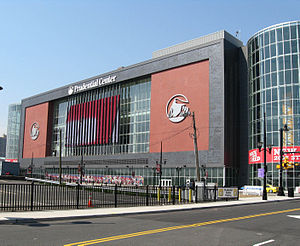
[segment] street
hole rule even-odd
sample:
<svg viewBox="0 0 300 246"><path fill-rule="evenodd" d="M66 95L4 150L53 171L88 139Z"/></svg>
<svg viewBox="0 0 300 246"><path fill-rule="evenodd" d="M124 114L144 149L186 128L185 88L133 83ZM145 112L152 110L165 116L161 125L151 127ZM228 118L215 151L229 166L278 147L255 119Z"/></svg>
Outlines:
<svg viewBox="0 0 300 246"><path fill-rule="evenodd" d="M157 213L108 217L104 217L92 219L83 219L69 220L20 223L0 225L1 237L1 245L26 246L32 246L39 245L46 246L69 245L69 246L82 245L201 245L299 245L300 237L299 231L300 221L296 216L300 216L300 200L290 200L292 201L275 202L262 204L227 207L163 213Z"/></svg>

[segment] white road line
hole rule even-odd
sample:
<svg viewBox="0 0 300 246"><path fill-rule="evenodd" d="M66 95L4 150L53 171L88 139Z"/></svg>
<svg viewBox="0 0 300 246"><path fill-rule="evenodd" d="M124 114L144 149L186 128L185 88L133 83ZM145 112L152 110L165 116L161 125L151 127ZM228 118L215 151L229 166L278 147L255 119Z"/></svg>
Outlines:
<svg viewBox="0 0 300 246"><path fill-rule="evenodd" d="M275 240L272 239L270 240L256 244L252 245L255 246L259 246L267 244L275 241Z"/></svg>

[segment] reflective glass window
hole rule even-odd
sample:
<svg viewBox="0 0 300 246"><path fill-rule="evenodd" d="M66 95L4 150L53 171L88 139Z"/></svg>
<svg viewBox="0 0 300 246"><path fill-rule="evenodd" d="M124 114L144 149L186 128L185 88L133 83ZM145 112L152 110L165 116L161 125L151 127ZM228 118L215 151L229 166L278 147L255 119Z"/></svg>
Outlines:
<svg viewBox="0 0 300 246"><path fill-rule="evenodd" d="M285 69L290 69L291 68L291 64L290 57L288 54L287 57L286 55L284 59L285 61Z"/></svg>
<svg viewBox="0 0 300 246"><path fill-rule="evenodd" d="M283 57L281 56L282 57L278 57L278 70L283 70L284 68L283 61Z"/></svg>
<svg viewBox="0 0 300 246"><path fill-rule="evenodd" d="M265 63L265 73L269 73L270 71L270 60L266 60Z"/></svg>
<svg viewBox="0 0 300 246"><path fill-rule="evenodd" d="M282 55L283 53L283 43L281 42L277 44L277 49L278 55Z"/></svg>
<svg viewBox="0 0 300 246"><path fill-rule="evenodd" d="M276 56L276 46L277 45L273 44L270 46L271 52L271 57Z"/></svg>
<svg viewBox="0 0 300 246"><path fill-rule="evenodd" d="M299 98L299 86L298 85L294 85L293 88L293 98Z"/></svg>
<svg viewBox="0 0 300 246"><path fill-rule="evenodd" d="M286 89L286 98L288 99L292 98L292 87L291 86L287 86Z"/></svg>
<svg viewBox="0 0 300 246"><path fill-rule="evenodd" d="M277 34L277 41L282 41L283 40L282 33L282 28L280 28L276 30Z"/></svg>
<svg viewBox="0 0 300 246"><path fill-rule="evenodd" d="M279 87L279 99L282 100L285 98L284 87Z"/></svg>
<svg viewBox="0 0 300 246"><path fill-rule="evenodd" d="M285 83L287 84L291 84L291 71L289 70L287 71L285 71Z"/></svg>
<svg viewBox="0 0 300 246"><path fill-rule="evenodd" d="M273 88L272 91L272 101L277 101L278 99L277 92L277 88Z"/></svg>
<svg viewBox="0 0 300 246"><path fill-rule="evenodd" d="M289 28L288 26L283 28L283 32L284 40L289 40L290 39L290 35Z"/></svg>
<svg viewBox="0 0 300 246"><path fill-rule="evenodd" d="M297 51L297 41L296 40L292 40L291 43L291 45L292 53L296 53Z"/></svg>
<svg viewBox="0 0 300 246"><path fill-rule="evenodd" d="M271 59L271 71L273 72L277 70L276 58L272 58L274 59Z"/></svg>
<svg viewBox="0 0 300 246"><path fill-rule="evenodd" d="M277 73L275 72L271 74L272 86L277 86Z"/></svg>
<svg viewBox="0 0 300 246"><path fill-rule="evenodd" d="M272 104L271 103L267 103L266 106L266 116L269 117L271 116L271 106Z"/></svg>
<svg viewBox="0 0 300 246"><path fill-rule="evenodd" d="M269 32L265 32L264 35L264 43L265 45L269 44Z"/></svg>
<svg viewBox="0 0 300 246"><path fill-rule="evenodd" d="M278 75L279 85L283 85L284 83L284 72L282 71L283 72L279 72Z"/></svg>
<svg viewBox="0 0 300 246"><path fill-rule="evenodd" d="M269 46L266 46L265 49L265 59L269 58L270 57L270 53Z"/></svg>
<svg viewBox="0 0 300 246"><path fill-rule="evenodd" d="M278 114L278 103L277 102L273 102L272 105L272 114L273 116L277 116Z"/></svg>
<svg viewBox="0 0 300 246"><path fill-rule="evenodd" d="M271 102L271 89L267 89L266 92L266 102Z"/></svg>
<svg viewBox="0 0 300 246"><path fill-rule="evenodd" d="M299 76L298 71L299 70L295 69L292 71L293 77L293 83L298 83L299 81Z"/></svg>
<svg viewBox="0 0 300 246"><path fill-rule="evenodd" d="M270 31L270 43L274 43L275 41L275 30L271 30L273 31Z"/></svg>
<svg viewBox="0 0 300 246"><path fill-rule="evenodd" d="M270 74L266 74L268 75L265 75L266 88L267 88L271 87L271 83Z"/></svg>
<svg viewBox="0 0 300 246"><path fill-rule="evenodd" d="M296 39L296 26L291 26L291 39Z"/></svg>
<svg viewBox="0 0 300 246"><path fill-rule="evenodd" d="M291 52L290 47L290 41L285 41L284 44L284 53L287 54Z"/></svg>
<svg viewBox="0 0 300 246"><path fill-rule="evenodd" d="M298 68L298 56L296 55L292 55L292 68Z"/></svg>

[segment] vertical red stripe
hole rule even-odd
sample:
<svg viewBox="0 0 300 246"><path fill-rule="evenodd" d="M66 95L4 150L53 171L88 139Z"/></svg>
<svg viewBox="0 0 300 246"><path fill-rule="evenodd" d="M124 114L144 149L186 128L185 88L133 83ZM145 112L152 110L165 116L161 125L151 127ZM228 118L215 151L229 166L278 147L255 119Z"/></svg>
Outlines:
<svg viewBox="0 0 300 246"><path fill-rule="evenodd" d="M99 100L101 99L97 100L97 132L96 130L97 138L96 142L97 146L99 143L100 134L99 136L100 130L100 128L99 130L100 126L100 112L101 100Z"/></svg>
<svg viewBox="0 0 300 246"><path fill-rule="evenodd" d="M103 122L104 106L104 100L102 97L101 102L101 109L100 124L100 135L99 133L100 140L100 144L103 144Z"/></svg>
<svg viewBox="0 0 300 246"><path fill-rule="evenodd" d="M112 142L111 140L112 136L112 132L113 120L113 113L114 99L113 101L114 97L112 95L110 98L111 103L110 104L110 124L109 137L110 144Z"/></svg>
<svg viewBox="0 0 300 246"><path fill-rule="evenodd" d="M110 107L110 98L107 98L107 107L106 111L107 109L106 122L106 136L105 134L106 140L107 145L109 142L108 143L109 133L109 125L110 111L109 113Z"/></svg>
<svg viewBox="0 0 300 246"><path fill-rule="evenodd" d="M84 120L83 118L84 122L84 128L83 130L84 134L83 141L85 146L87 143L87 116L88 108L87 104L88 105L86 101L84 104L84 114L83 116Z"/></svg>

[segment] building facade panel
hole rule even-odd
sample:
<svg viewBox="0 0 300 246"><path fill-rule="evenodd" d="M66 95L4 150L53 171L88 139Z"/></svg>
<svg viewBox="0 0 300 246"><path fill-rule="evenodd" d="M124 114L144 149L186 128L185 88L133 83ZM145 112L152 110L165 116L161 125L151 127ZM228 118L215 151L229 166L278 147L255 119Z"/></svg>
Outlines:
<svg viewBox="0 0 300 246"><path fill-rule="evenodd" d="M42 158L46 157L47 152L47 148L49 148L48 129L49 124L48 119L49 107L49 103L45 103L31 107L26 108L26 112L24 130L24 138L23 151L22 158Z"/></svg>
<svg viewBox="0 0 300 246"><path fill-rule="evenodd" d="M209 61L205 60L200 62L169 70L158 73L152 75L151 92L151 98L150 145L150 152L160 152L160 142L163 142L165 152L189 151L194 151L194 145L190 135L193 131L192 122L191 113L194 112L196 116L196 124L198 129L201 134L201 141L199 141L198 148L200 151L205 150L207 151L209 147ZM180 122L176 121L177 117ZM185 112L186 116L183 115Z"/></svg>

